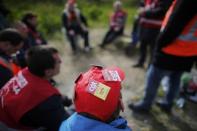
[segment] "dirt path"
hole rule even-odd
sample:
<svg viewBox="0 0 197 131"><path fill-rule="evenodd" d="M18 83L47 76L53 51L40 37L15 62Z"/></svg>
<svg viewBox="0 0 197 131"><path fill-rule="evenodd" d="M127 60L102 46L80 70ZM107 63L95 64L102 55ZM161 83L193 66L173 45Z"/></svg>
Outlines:
<svg viewBox="0 0 197 131"><path fill-rule="evenodd" d="M104 50L100 49L98 45L103 37L105 32L103 29L96 29L91 31L91 42L93 49L90 54L86 54L82 52L74 56L70 50L69 44L63 40L59 41L55 41L51 42L52 45L58 48L61 54L63 62L60 75L56 77L58 84L59 88L62 93L72 97L74 84L74 80L76 79L80 72L86 71L90 66L92 64L107 66L115 65L120 67L124 70L126 74L126 78L123 84L123 88L122 92L125 105L126 109L122 115L127 119L129 124L133 129L135 131L197 131L197 105L189 103L184 110L179 109L175 108L173 111L172 115L168 115L162 112L154 105L150 114L135 114L127 108L127 104L133 101L140 99L143 95L144 81L146 69L135 69L131 67L136 61L137 57L135 54L131 59L125 56L122 48L117 47L113 45L111 45ZM126 33L129 34L129 32Z"/></svg>

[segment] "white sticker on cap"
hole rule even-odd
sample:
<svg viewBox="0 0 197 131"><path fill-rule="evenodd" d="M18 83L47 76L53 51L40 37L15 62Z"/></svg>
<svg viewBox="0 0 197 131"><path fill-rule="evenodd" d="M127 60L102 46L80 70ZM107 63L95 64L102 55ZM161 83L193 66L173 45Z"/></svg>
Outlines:
<svg viewBox="0 0 197 131"><path fill-rule="evenodd" d="M121 79L117 71L115 70L103 70L102 73L105 81L121 81Z"/></svg>
<svg viewBox="0 0 197 131"><path fill-rule="evenodd" d="M91 82L90 80L87 88L87 92L88 92L95 96L96 97L105 101L109 93L110 89L110 87L103 84L94 80L91 80Z"/></svg>

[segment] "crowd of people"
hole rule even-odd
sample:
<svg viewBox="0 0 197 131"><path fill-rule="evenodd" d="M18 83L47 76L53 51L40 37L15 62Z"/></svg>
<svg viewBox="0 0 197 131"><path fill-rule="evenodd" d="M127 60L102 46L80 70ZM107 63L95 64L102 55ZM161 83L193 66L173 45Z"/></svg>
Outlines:
<svg viewBox="0 0 197 131"><path fill-rule="evenodd" d="M56 81L52 78L60 73L61 58L57 49L48 45L46 40L37 28L37 14L30 12L25 13L22 18L10 26L6 18L10 11L4 6L2 1L0 1L0 82L0 130L8 131L25 130L33 130L40 131L44 130L51 131L99 131L103 130L116 131L131 131L133 128L128 126L126 119L120 116L120 112L124 110L124 106L121 93L122 83L125 77L124 71L118 67L103 67L94 65L88 71L81 73L75 81L74 95L72 100L66 96L62 95L56 88ZM136 103L131 102L127 107L134 112L149 112L154 103L158 88L163 77L168 77L167 83L168 89L164 98L160 101L156 101L156 105L169 114L173 108L173 104L181 86L184 87L181 96L185 98L184 91L188 91L187 88L192 88L192 95L196 95L197 89L197 80L192 78L180 86L183 72L190 72L197 60L197 28L196 24L197 20L197 1L193 0L143 0L140 4L139 10L133 26L133 30L131 34L132 41L126 49L126 53L136 47L138 42L140 45L139 58L137 63L132 67L143 68L146 60L148 45L150 48L150 58L146 77L144 98ZM62 15L62 22L65 29L65 34L71 46L71 49L74 55L79 51L77 40L78 35L84 39L84 52L88 53L92 48L89 42L89 32L87 19L78 8L75 0L68 0L65 5ZM99 45L101 49L105 48L108 44L113 43L116 39L124 34L125 25L128 13L123 8L121 0L116 0L113 5L114 11L110 17L109 29ZM72 105L75 107L70 112L69 107Z"/></svg>

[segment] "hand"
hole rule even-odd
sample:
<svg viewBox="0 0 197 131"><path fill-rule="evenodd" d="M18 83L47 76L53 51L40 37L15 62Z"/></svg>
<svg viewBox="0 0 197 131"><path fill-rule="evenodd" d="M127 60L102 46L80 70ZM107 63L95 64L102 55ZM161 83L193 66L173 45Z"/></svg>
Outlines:
<svg viewBox="0 0 197 131"><path fill-rule="evenodd" d="M69 32L69 35L74 36L75 34L74 30L69 30L68 34Z"/></svg>
<svg viewBox="0 0 197 131"><path fill-rule="evenodd" d="M139 15L143 14L145 11L145 7L140 7L137 12Z"/></svg>
<svg viewBox="0 0 197 131"><path fill-rule="evenodd" d="M114 31L118 32L120 30L120 26L119 28L118 26L114 28Z"/></svg>
<svg viewBox="0 0 197 131"><path fill-rule="evenodd" d="M146 7L141 7L138 11L139 15L142 16L146 13L145 12L149 11L151 8L151 6L144 6Z"/></svg>

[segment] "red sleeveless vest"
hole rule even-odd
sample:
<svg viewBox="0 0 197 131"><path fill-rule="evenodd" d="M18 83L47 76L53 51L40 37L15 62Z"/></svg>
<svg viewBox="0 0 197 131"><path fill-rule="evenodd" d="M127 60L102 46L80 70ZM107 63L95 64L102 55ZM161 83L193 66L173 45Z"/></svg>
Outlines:
<svg viewBox="0 0 197 131"><path fill-rule="evenodd" d="M184 28L183 30L177 38L170 44L162 49L162 51L168 54L177 56L184 57L197 56L197 15L195 15L188 23ZM177 0L175 0L168 11L164 20L162 24L162 30L164 29L167 23L175 5L176 1Z"/></svg>
<svg viewBox="0 0 197 131"><path fill-rule="evenodd" d="M18 129L20 129L24 128L19 122L23 115L44 101L49 97L53 95L60 95L59 91L52 86L47 80L41 78L34 75L29 72L28 68L26 68L21 71L14 77L8 82L5 85L0 91L0 121L1 121L10 127Z"/></svg>

